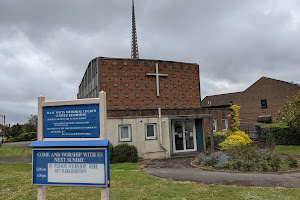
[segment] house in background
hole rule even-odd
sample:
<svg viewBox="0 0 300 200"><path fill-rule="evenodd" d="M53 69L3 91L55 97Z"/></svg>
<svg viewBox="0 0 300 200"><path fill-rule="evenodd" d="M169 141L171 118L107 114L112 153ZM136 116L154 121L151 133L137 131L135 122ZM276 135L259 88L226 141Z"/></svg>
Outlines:
<svg viewBox="0 0 300 200"><path fill-rule="evenodd" d="M244 91L240 92L225 94L210 96L205 97L201 102L201 106L204 112L212 115L214 127L214 131L221 131L226 130L226 122L229 127L230 125L230 104L235 104L241 107L239 112L241 121L240 130L245 131L252 139L257 137L254 132L254 124L259 123L272 123L277 116L278 112L285 104L289 100L294 96L298 94L300 87L298 84L291 83L266 77L262 77ZM204 123L205 133L209 132L207 123Z"/></svg>
<svg viewBox="0 0 300 200"><path fill-rule="evenodd" d="M262 123L272 123L277 116L280 109L283 108L287 101L292 99L296 95L298 94L298 90L300 90L300 85L296 84L274 79L265 77L262 77L235 98L234 97L233 104L241 106L240 111L241 126L241 130L248 130L253 132L255 130L253 128L255 123L261 122Z"/></svg>
<svg viewBox="0 0 300 200"><path fill-rule="evenodd" d="M230 113L231 112L230 107L233 100L233 99L237 97L241 92L237 92L235 93L222 94L218 95L206 96L201 102L201 107L203 111L204 114L208 114L212 115L213 131L214 132L226 131L226 130L230 129L231 122ZM204 122L204 131L207 135L210 131L210 126L209 128L210 123L209 119L205 119Z"/></svg>

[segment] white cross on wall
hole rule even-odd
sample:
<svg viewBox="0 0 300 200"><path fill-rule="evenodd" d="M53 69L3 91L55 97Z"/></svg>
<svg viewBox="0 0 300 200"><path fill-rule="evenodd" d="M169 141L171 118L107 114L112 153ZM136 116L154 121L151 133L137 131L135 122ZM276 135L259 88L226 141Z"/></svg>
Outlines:
<svg viewBox="0 0 300 200"><path fill-rule="evenodd" d="M159 78L160 76L165 77L169 76L167 75L169 74L159 74L158 71L158 63L156 63L156 72L154 73L146 73L147 76L156 76L156 82L157 96L159 96Z"/></svg>

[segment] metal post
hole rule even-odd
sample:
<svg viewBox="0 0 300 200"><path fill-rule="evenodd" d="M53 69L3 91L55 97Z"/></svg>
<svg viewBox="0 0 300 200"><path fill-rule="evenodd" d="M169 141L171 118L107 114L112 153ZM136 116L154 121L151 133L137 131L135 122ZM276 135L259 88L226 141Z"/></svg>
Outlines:
<svg viewBox="0 0 300 200"><path fill-rule="evenodd" d="M210 134L211 148L211 152L214 152L214 143L213 130L212 117L208 118L210 119Z"/></svg>
<svg viewBox="0 0 300 200"><path fill-rule="evenodd" d="M203 149L205 153L206 151L206 142L205 137L204 126L204 122L205 118L203 119L202 120L202 131L203 135L202 133L203 141L203 145L204 149Z"/></svg>
<svg viewBox="0 0 300 200"><path fill-rule="evenodd" d="M107 125L106 123L107 119L106 104L106 92L102 91L99 94L100 111L99 114L100 114L99 118L100 116L100 140L107 140Z"/></svg>
<svg viewBox="0 0 300 200"><path fill-rule="evenodd" d="M6 130L5 121L5 114L4 117L4 131L3 138L6 134Z"/></svg>
<svg viewBox="0 0 300 200"><path fill-rule="evenodd" d="M42 141L43 139L43 111L42 102L46 101L44 96L39 96L38 99L38 120L37 135L37 139L38 141ZM37 199L40 200L46 200L46 186L38 186L38 190Z"/></svg>
<svg viewBox="0 0 300 200"><path fill-rule="evenodd" d="M99 111L100 118L100 140L107 140L107 116L106 99L106 92L102 91L99 94L100 113ZM101 200L109 200L109 189L108 187L106 188L101 188Z"/></svg>

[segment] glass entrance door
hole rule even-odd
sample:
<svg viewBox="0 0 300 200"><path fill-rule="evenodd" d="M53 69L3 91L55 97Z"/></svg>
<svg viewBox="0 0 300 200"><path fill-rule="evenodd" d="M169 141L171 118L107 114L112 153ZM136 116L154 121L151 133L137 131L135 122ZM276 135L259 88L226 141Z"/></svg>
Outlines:
<svg viewBox="0 0 300 200"><path fill-rule="evenodd" d="M196 150L195 128L195 125L194 120L174 120L173 123L173 151L175 152L179 152L192 151Z"/></svg>

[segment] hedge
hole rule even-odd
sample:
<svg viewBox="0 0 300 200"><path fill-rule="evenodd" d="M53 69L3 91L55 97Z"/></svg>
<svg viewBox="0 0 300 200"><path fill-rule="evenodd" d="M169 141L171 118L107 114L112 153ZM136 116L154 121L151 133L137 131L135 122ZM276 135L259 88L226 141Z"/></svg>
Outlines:
<svg viewBox="0 0 300 200"><path fill-rule="evenodd" d="M272 125L269 127L269 131L266 135L266 142L267 144L280 145L300 145L300 134L295 131L291 130L292 129L288 126L276 125Z"/></svg>
<svg viewBox="0 0 300 200"><path fill-rule="evenodd" d="M37 137L37 133L35 132L31 132L29 133L23 133L15 137L11 137L7 139L7 142L14 142L27 141L31 141L36 139Z"/></svg>

